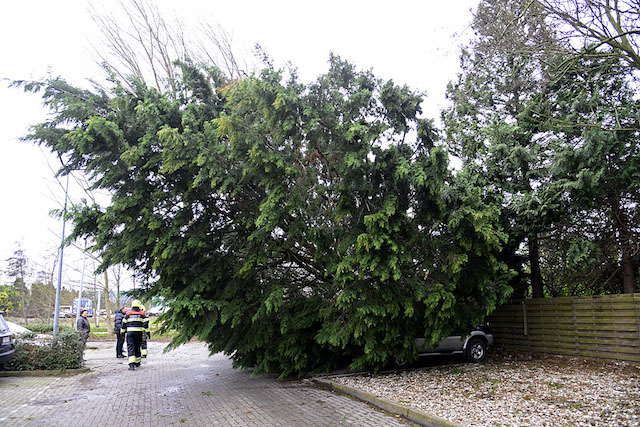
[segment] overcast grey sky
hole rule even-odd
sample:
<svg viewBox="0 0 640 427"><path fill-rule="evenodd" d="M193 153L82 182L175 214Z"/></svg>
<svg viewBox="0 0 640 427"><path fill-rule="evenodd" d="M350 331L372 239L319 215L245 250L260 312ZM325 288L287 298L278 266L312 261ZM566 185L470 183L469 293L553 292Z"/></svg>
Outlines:
<svg viewBox="0 0 640 427"><path fill-rule="evenodd" d="M289 61L298 69L301 79L308 82L327 70L328 53L333 52L352 62L360 69L372 69L377 76L427 92L424 115L435 119L444 103L444 92L447 82L455 77L458 66L459 45L469 36L470 11L479 0L456 0L445 2L432 0L362 1L344 1L302 2L298 0L272 1L156 0L167 18L177 13L187 23L203 18L220 24L232 35L235 43L249 53L257 41L279 67ZM0 270L20 242L34 264L49 270L58 245L62 224L49 216L50 210L59 208L65 194L50 169L59 165L55 159L37 146L19 142L19 138L27 133L30 125L43 121L47 117L38 97L7 87L7 81L0 81L0 201ZM90 40L98 41L97 31L89 16L87 0L5 0L0 2L0 79L42 79L50 72L78 85L87 85L87 79L100 75L101 71L94 62ZM65 251L65 274L71 276L81 263L79 250L72 248ZM117 7L117 0L90 2L99 7ZM77 203L81 195L72 179L72 199ZM0 282L7 280L0 275Z"/></svg>

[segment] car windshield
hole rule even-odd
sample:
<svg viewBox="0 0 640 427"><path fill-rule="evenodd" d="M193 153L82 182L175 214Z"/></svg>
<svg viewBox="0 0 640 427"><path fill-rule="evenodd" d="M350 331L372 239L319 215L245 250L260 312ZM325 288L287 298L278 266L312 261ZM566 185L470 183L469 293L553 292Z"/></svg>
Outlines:
<svg viewBox="0 0 640 427"><path fill-rule="evenodd" d="M2 331L9 330L8 324L7 324L1 314L0 316L0 330Z"/></svg>

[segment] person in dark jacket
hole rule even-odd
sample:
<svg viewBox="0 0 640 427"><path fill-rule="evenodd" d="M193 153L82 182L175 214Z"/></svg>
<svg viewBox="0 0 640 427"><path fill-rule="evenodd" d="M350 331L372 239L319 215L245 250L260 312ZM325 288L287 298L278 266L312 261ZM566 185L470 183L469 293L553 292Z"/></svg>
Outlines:
<svg viewBox="0 0 640 427"><path fill-rule="evenodd" d="M141 349L141 357L143 358L147 358L148 353L147 346L147 341L150 337L150 333L148 329L142 336ZM145 319L146 322L149 323L149 317L147 313L146 314L146 309L144 305L141 305L140 310L144 313Z"/></svg>
<svg viewBox="0 0 640 427"><path fill-rule="evenodd" d="M90 334L90 328L91 330L90 324L87 318L88 312L84 308L81 312L77 322L77 331L83 340L86 342Z"/></svg>
<svg viewBox="0 0 640 427"><path fill-rule="evenodd" d="M123 349L125 338L125 334L122 333L122 328L123 320L127 312L127 308L123 306L121 309L117 310L115 314L114 327L114 331L116 335L117 339L116 346L116 358L124 358Z"/></svg>

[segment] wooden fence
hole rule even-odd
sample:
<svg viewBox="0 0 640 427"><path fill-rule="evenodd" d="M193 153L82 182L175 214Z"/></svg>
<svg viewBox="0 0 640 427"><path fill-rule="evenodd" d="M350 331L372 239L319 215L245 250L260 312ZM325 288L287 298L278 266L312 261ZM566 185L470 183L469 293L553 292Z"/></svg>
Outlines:
<svg viewBox="0 0 640 427"><path fill-rule="evenodd" d="M514 300L502 306L487 319L494 334L495 345L513 349L525 349L555 354L572 355L635 362L640 362L640 293L631 294L585 297L567 297L524 300Z"/></svg>

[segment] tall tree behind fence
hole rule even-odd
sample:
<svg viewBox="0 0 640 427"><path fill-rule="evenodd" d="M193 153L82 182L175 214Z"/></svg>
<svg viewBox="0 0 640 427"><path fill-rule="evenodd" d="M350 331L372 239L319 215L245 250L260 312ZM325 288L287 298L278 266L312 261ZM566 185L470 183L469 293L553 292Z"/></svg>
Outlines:
<svg viewBox="0 0 640 427"><path fill-rule="evenodd" d="M571 355L636 362L640 362L640 293L587 297L566 297L525 300L514 300L500 307L488 319L494 334L496 345L508 348L524 349L555 354Z"/></svg>

